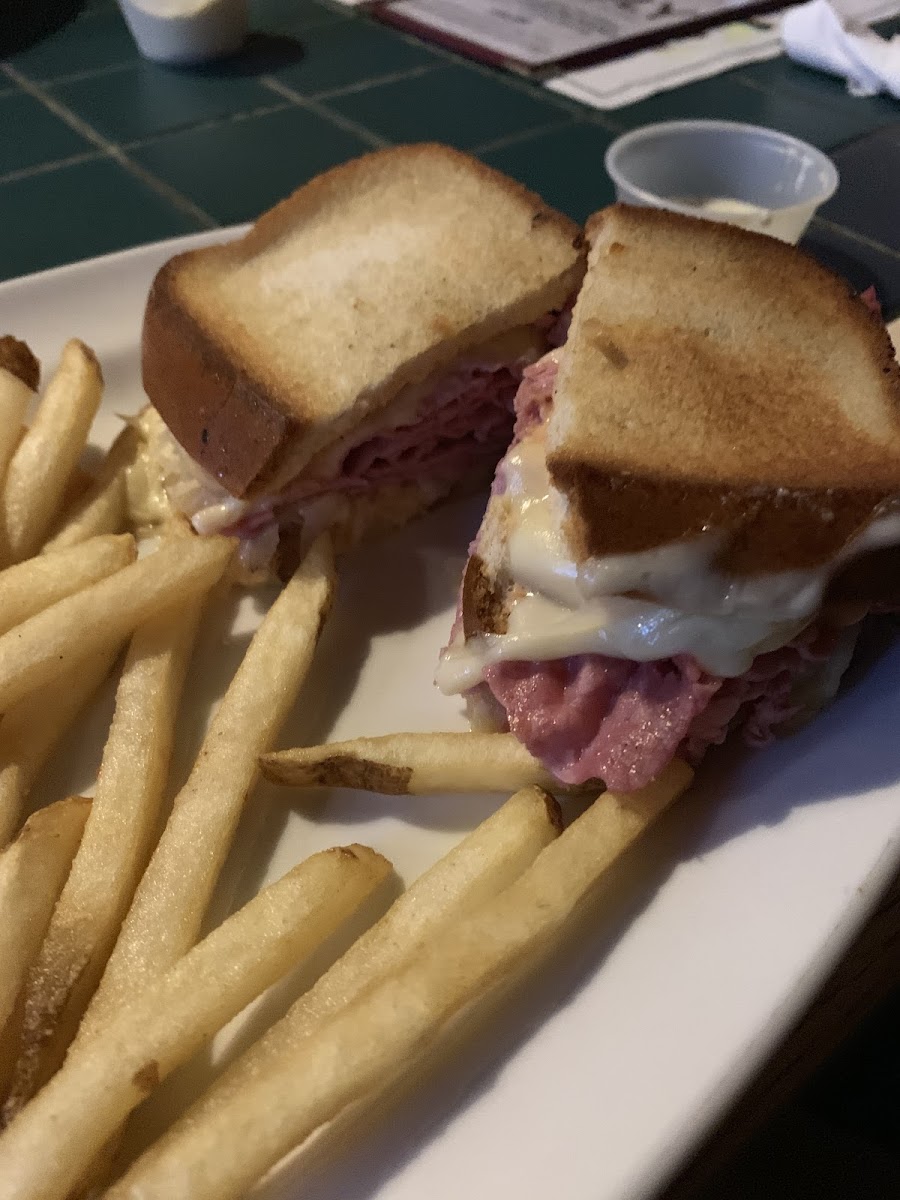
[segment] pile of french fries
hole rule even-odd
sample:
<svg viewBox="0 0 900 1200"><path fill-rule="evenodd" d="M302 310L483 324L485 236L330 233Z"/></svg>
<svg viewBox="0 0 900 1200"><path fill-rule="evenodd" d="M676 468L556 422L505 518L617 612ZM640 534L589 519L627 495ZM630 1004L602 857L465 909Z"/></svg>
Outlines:
<svg viewBox="0 0 900 1200"><path fill-rule="evenodd" d="M600 795L566 828L549 788L558 784L511 736L404 734L279 752L272 749L309 669L336 584L328 535L319 538L261 623L213 715L193 768L163 819L178 712L190 703L190 661L209 592L229 584L235 547L229 538L199 538L177 519L161 527L139 556L128 508L128 477L136 445L130 428L114 444L95 479L83 480L79 465L103 391L96 357L81 342L70 341L44 394L36 398L36 363L22 345L0 338L0 848L0 1194L7 1200L63 1200L92 1193L122 1200L220 1200L239 1196L315 1131L414 1066L449 1023L527 965L562 929L603 873L690 780L690 770L678 761L642 793ZM414 883L148 1151L129 1164L118 1153L125 1124L167 1076L201 1050L230 1020L325 942L392 874L391 864L372 848L353 844L313 854L201 938L201 927L243 809L260 773L285 785L353 787L396 794L475 790L514 791L513 796ZM42 808L35 781L62 736L113 670L118 670L115 707L92 799L74 796Z"/></svg>

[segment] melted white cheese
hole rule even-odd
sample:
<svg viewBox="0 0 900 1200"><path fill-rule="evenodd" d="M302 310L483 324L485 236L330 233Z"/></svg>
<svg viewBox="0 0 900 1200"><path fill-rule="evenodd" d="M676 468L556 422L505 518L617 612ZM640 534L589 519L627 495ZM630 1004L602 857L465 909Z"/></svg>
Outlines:
<svg viewBox="0 0 900 1200"><path fill-rule="evenodd" d="M203 535L216 534L233 526L254 507L251 503L234 497L196 463L178 443L154 408L148 405L134 420L141 434L141 450L129 480L129 501L135 521L140 525L156 525L173 511L180 512L189 518L196 532Z"/></svg>
<svg viewBox="0 0 900 1200"><path fill-rule="evenodd" d="M448 693L463 692L479 683L487 666L503 661L543 661L590 653L642 662L667 658L684 653L691 653L710 672L721 676L738 675L748 669L757 654L785 644L803 628L805 621L773 622L764 616L748 617L693 615L659 605L623 597L612 597L573 610L530 592L512 604L506 635L480 635L448 650L439 663L436 678L439 688Z"/></svg>
<svg viewBox="0 0 900 1200"><path fill-rule="evenodd" d="M506 488L503 499L508 511L507 571L524 592L510 603L507 633L480 635L453 644L443 653L435 679L445 693L461 692L479 683L487 666L503 661L539 661L592 653L644 662L689 653L709 672L725 677L741 675L757 655L784 645L800 632L820 607L825 585L838 564L864 551L900 542L900 514L894 513L874 521L834 562L814 570L745 577L728 577L713 566L722 537L712 532L688 542L674 543L640 553L576 560L564 534L565 497L553 486L547 470L543 437L539 431L512 448L502 467ZM623 593L639 593L654 599L634 599Z"/></svg>

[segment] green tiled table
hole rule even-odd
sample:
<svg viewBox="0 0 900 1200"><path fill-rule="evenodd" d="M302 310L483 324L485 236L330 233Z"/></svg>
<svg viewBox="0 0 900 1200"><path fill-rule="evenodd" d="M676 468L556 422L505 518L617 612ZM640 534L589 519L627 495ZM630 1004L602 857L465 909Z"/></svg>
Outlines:
<svg viewBox="0 0 900 1200"><path fill-rule="evenodd" d="M889 99L854 100L841 83L779 59L743 68L611 112L597 113L517 78L496 73L387 29L327 0L249 0L254 35L239 59L203 69L174 71L141 60L112 0L89 0L76 18L0 65L0 279L167 237L247 220L323 169L373 147L431 138L451 142L518 178L578 221L613 198L601 160L615 134L647 122L678 117L719 117L765 124L805 138L833 154L842 172L842 189L809 229L807 247L862 288L874 282L890 317L900 313L900 105ZM900 1193L900 997L885 994L898 963L896 928L886 915L880 948L881 974L869 989L882 1005L801 1091L705 1185L695 1172L670 1194L698 1199L883 1200ZM752 1094L777 1094L799 1044L795 1039ZM814 1059L817 1044L836 1041L833 1021L829 1032L814 1023L806 1028L804 1058ZM841 978L835 985L849 1015L861 1009L845 999L858 986ZM698 1161L720 1161L709 1146Z"/></svg>

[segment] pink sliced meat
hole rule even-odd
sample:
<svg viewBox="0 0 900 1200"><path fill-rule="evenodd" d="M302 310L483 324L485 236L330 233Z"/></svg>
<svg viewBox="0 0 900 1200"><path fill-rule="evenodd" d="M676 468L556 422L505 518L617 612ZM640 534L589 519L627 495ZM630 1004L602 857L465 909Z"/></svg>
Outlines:
<svg viewBox="0 0 900 1200"><path fill-rule="evenodd" d="M485 681L506 712L511 732L560 779L573 785L600 778L611 788L625 791L640 788L658 774L675 753L697 715L703 711L722 682L704 672L688 655L658 662L640 663L598 655L582 655L548 662L504 662L486 669Z"/></svg>
<svg viewBox="0 0 900 1200"><path fill-rule="evenodd" d="M547 355L525 369L514 401L516 414L515 439L516 443L532 428L545 422L552 406L552 393L559 367L558 361L551 355Z"/></svg>
<svg viewBox="0 0 900 1200"><path fill-rule="evenodd" d="M882 318L882 308L875 286L871 285L857 295L859 298L873 314L880 319Z"/></svg>
<svg viewBox="0 0 900 1200"><path fill-rule="evenodd" d="M471 364L450 373L421 405L412 423L372 437L349 449L336 474L326 479L305 478L261 502L228 531L241 537L251 536L275 521L281 525L295 516L299 505L326 495L359 493L378 486L423 482L449 484L465 478L467 473L485 468L496 461L509 442L513 425L513 401L523 374L521 363L501 364Z"/></svg>
<svg viewBox="0 0 900 1200"><path fill-rule="evenodd" d="M706 673L691 656L641 663L597 655L585 655L545 662L504 662L485 669L485 682L506 713L509 728L560 780L573 785L600 778L612 789L627 791L643 787L679 752L696 764L711 745L720 744L731 730L739 726L745 741L757 747L771 740L778 728L797 714L794 689L814 665L826 660L835 646L834 635L813 626L784 648L758 657L744 675L728 680Z"/></svg>
<svg viewBox="0 0 900 1200"><path fill-rule="evenodd" d="M462 468L474 459L486 457L495 459L499 448L509 441L513 400L519 384L519 373L507 366L492 368L471 368L464 379L457 380L451 397L440 397L427 414L416 422L373 437L350 450L332 484L334 488L348 489L414 481L434 476L452 478L459 477Z"/></svg>
<svg viewBox="0 0 900 1200"><path fill-rule="evenodd" d="M552 407L552 393L559 367L558 361L549 353L533 364L525 368L514 399L514 406L516 416L512 441L509 446L509 452L533 429L547 421ZM491 490L493 495L503 495L507 487L506 466L508 459L508 452L497 466ZM469 554L474 552L474 542Z"/></svg>
<svg viewBox="0 0 900 1200"><path fill-rule="evenodd" d="M748 672L738 677L725 679L707 706L692 725L680 751L693 763L697 763L710 746L721 744L732 729L739 724L744 741L749 745L762 746L772 741L777 730L798 715L800 710L794 699L798 685L810 671L829 658L835 649L837 634L835 629L812 625L785 647L756 657Z"/></svg>

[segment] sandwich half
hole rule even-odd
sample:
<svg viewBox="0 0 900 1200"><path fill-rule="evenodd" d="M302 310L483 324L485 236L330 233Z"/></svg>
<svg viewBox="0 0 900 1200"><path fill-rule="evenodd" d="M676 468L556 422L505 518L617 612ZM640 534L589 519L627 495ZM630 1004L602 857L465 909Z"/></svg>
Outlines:
<svg viewBox="0 0 900 1200"><path fill-rule="evenodd" d="M427 144L378 151L319 176L263 216L242 239L173 257L158 273L147 301L142 342L143 384L151 405L141 419L153 492L190 518L198 532L227 532L241 537L245 566L266 566L281 539L307 541L326 525L345 546L372 530L397 526L464 483L488 480L513 428L512 401L524 368L560 339L586 264L581 230L518 184L449 147Z"/></svg>
<svg viewBox="0 0 900 1200"><path fill-rule="evenodd" d="M865 612L897 606L900 594L900 374L886 330L878 317L838 279L793 247L743 230L648 209L613 206L588 222L589 265L565 345L527 369L517 395L515 437L497 471L487 512L466 566L456 627L440 661L436 681L445 692L466 694L474 724L512 731L555 776L572 785L596 778L617 789L638 789L678 753L695 761L738 726L749 743L762 743L833 695Z"/></svg>

